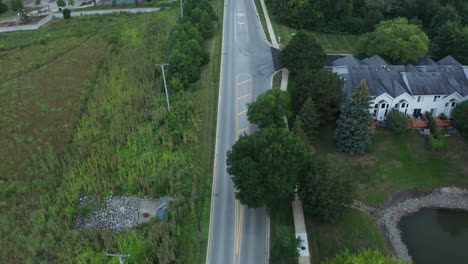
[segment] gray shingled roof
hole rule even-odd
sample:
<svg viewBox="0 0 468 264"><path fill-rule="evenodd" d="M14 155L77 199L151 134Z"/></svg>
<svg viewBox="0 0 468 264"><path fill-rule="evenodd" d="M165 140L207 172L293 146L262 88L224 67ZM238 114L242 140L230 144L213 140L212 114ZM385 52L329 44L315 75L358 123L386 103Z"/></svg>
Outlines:
<svg viewBox="0 0 468 264"><path fill-rule="evenodd" d="M377 56L365 59L366 65L350 55L332 62L336 66L347 66L348 73L343 76L346 80L345 85L345 91L349 96L364 78L369 86L371 95L376 96L386 93L394 98L404 93L412 95L447 95L456 92L463 96L468 95L468 78L460 64L449 56L441 60L437 64L428 57L423 58L418 62L429 62L428 66L419 64L416 68L413 64L403 65L398 65L382 64L383 59ZM402 75L406 76L409 88L405 82ZM379 63L376 65L368 65L373 62Z"/></svg>
<svg viewBox="0 0 468 264"><path fill-rule="evenodd" d="M377 55L371 56L373 57L363 59L362 62L368 65L389 65L389 63L379 56Z"/></svg>
<svg viewBox="0 0 468 264"><path fill-rule="evenodd" d="M420 66L425 65L423 66L430 65L438 65L433 61L435 60L433 60L427 56L425 56L421 58L415 62L413 64L417 66Z"/></svg>
<svg viewBox="0 0 468 264"><path fill-rule="evenodd" d="M346 55L345 57L335 60L333 63L334 66L347 66L358 65L362 65L363 63L357 59L355 58L351 55Z"/></svg>

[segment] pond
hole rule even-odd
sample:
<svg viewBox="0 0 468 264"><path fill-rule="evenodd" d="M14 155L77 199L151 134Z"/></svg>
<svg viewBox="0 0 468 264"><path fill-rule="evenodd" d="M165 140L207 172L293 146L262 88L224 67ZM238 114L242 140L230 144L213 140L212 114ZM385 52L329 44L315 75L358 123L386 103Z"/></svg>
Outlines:
<svg viewBox="0 0 468 264"><path fill-rule="evenodd" d="M401 219L399 226L402 232L402 240L406 245L411 256L415 264L430 264L453 263L468 263L468 212L464 212L446 209L424 208L415 214Z"/></svg>

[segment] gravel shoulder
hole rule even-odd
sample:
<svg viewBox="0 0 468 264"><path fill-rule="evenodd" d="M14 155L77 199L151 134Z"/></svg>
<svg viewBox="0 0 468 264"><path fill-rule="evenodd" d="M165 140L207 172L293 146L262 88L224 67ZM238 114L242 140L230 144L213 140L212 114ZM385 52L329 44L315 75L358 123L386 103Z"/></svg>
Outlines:
<svg viewBox="0 0 468 264"><path fill-rule="evenodd" d="M406 247L401 238L401 232L398 225L401 218L418 212L422 208L443 208L468 211L468 190L454 187L446 188L424 189L417 189L401 191L393 193L382 206L378 208L370 207L356 200L353 207L367 213L376 219L379 223L392 249L393 254L399 258L411 261L411 258Z"/></svg>

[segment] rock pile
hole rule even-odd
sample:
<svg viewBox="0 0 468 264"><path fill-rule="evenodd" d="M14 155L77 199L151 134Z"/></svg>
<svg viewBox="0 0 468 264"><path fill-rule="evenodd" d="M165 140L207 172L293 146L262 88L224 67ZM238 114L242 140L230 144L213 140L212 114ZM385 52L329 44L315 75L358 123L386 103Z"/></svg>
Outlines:
<svg viewBox="0 0 468 264"><path fill-rule="evenodd" d="M109 196L99 200L94 196L88 196L80 198L78 209L79 208L78 212L73 218L74 229L81 230L91 228L95 228L103 230L111 230L121 232L137 225L139 209L139 199L132 197Z"/></svg>

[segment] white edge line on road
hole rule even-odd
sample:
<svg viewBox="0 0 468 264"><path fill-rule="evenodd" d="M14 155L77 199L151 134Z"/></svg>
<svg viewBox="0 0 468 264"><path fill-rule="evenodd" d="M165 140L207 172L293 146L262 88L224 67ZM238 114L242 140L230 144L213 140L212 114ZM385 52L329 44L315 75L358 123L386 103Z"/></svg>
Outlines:
<svg viewBox="0 0 468 264"><path fill-rule="evenodd" d="M213 195L215 193L216 183L216 164L218 157L218 138L220 126L220 121L219 123L221 105L223 72L224 48L224 43L225 33L224 28L226 17L226 13L227 7L226 2L230 0L223 0L223 15L222 36L222 42L220 68L220 76L218 90L218 99L217 120L215 140L215 148L213 170L212 193L210 212L210 217L208 238L207 247L206 264L210 263L211 252L210 248L211 246L210 242L212 233L213 213L214 202Z"/></svg>

